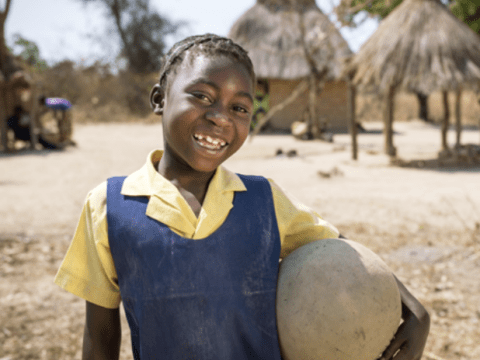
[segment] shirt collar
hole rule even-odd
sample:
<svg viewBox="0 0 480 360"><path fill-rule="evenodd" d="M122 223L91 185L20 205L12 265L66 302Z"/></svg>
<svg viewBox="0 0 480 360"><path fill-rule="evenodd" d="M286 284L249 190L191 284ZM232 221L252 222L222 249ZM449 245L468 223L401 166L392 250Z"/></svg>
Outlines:
<svg viewBox="0 0 480 360"><path fill-rule="evenodd" d="M122 187L121 194L129 196L151 196L155 194L164 194L174 192L178 192L177 188L169 181L157 172L156 167L163 154L163 150L154 150L148 155L147 160L144 166L130 175L126 178ZM246 188L241 179L234 173L226 169L222 166L219 166L209 185L209 191L212 190L216 192L241 191L246 191Z"/></svg>

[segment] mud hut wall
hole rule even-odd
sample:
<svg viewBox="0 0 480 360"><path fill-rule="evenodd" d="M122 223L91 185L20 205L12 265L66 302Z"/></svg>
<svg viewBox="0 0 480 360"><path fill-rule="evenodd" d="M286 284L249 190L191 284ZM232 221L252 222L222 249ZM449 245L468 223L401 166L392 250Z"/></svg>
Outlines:
<svg viewBox="0 0 480 360"><path fill-rule="evenodd" d="M344 132L348 131L348 125L347 121L348 117L347 106L348 86L346 82L340 81L327 82L318 97L317 108L317 113L321 121L327 122L329 129L335 132ZM308 104L308 93L305 93L296 101L287 107L280 113L273 118L270 123L272 127L283 130L290 129L291 124L295 121L301 121ZM283 102L299 84L301 80L289 80L269 79L270 99L270 108Z"/></svg>
<svg viewBox="0 0 480 360"><path fill-rule="evenodd" d="M348 84L344 81L334 81L330 82L327 82L318 97L317 108L317 112L322 120L326 121L328 129L335 132L348 132Z"/></svg>
<svg viewBox="0 0 480 360"><path fill-rule="evenodd" d="M280 112L276 114L270 122L270 125L276 129L290 129L290 127L293 122L302 120L303 112L308 104L308 98L307 93L304 93L295 101ZM293 91L299 85L300 81L292 80L292 81L273 79L269 79L270 100L269 105L270 109L275 106L283 102Z"/></svg>

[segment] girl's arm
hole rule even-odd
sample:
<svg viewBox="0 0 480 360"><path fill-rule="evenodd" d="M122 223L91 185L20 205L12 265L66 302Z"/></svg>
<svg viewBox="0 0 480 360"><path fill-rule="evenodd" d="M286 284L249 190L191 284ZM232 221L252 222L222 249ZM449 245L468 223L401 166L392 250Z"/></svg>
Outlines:
<svg viewBox="0 0 480 360"><path fill-rule="evenodd" d="M86 322L84 331L83 348L83 355L82 360L118 360L121 340L121 327L119 309L108 309L86 301Z"/></svg>
<svg viewBox="0 0 480 360"><path fill-rule="evenodd" d="M428 313L420 303L406 288L396 277L397 284L400 291L402 303L402 316L403 322L398 329L393 340L383 354L380 360L420 360L422 356L428 335L430 324L430 318Z"/></svg>

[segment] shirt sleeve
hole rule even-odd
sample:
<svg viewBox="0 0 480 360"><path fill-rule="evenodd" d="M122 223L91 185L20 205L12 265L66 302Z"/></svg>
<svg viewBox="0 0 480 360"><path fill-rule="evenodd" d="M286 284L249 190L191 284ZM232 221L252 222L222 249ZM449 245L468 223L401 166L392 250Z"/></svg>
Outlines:
<svg viewBox="0 0 480 360"><path fill-rule="evenodd" d="M109 246L106 213L106 181L88 194L80 218L75 234L64 259L58 271L54 281L58 285L69 292L99 306L113 309L119 307L120 299L120 293L115 269Z"/></svg>
<svg viewBox="0 0 480 360"><path fill-rule="evenodd" d="M303 204L299 202L296 198L289 194L271 179L268 180L270 181L281 242L281 251L280 256L282 259L299 247L313 241L330 238L338 238L339 232L336 227L324 220L315 212Z"/></svg>

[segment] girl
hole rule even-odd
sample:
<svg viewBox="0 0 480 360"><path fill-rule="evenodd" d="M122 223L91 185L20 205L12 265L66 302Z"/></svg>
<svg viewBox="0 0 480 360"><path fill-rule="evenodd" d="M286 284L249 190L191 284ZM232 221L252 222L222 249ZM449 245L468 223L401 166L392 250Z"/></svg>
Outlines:
<svg viewBox="0 0 480 360"><path fill-rule="evenodd" d="M289 197L273 182L260 177L236 175L220 165L238 150L247 138L252 115L255 78L252 63L244 50L228 39L208 34L188 38L176 44L167 54L158 83L153 87L150 98L155 114L162 116L164 151L153 151L142 169L125 178L112 178L92 191L87 198L75 236L55 280L57 284L87 301L83 359L118 359L120 340L119 302L123 302L131 331L134 359L280 359L275 317L275 301L278 261L296 248L311 241L339 236L337 229ZM410 360L420 359L428 333L429 321L427 312L400 283L404 308L404 322L384 355L386 359Z"/></svg>

